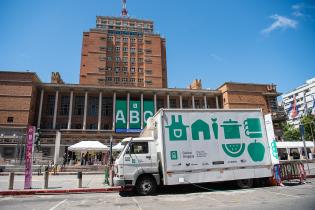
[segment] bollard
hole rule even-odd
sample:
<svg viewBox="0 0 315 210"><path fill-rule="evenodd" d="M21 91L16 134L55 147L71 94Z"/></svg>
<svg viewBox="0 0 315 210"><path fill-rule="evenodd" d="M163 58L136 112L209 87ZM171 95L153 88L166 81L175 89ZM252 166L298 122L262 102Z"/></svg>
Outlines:
<svg viewBox="0 0 315 210"><path fill-rule="evenodd" d="M9 190L13 190L14 182L14 172L10 172L9 179Z"/></svg>
<svg viewBox="0 0 315 210"><path fill-rule="evenodd" d="M48 185L49 175L49 171L47 170L45 170L44 175L44 189L48 189Z"/></svg>
<svg viewBox="0 0 315 210"><path fill-rule="evenodd" d="M78 188L82 188L82 172L78 172L77 174L78 182Z"/></svg>

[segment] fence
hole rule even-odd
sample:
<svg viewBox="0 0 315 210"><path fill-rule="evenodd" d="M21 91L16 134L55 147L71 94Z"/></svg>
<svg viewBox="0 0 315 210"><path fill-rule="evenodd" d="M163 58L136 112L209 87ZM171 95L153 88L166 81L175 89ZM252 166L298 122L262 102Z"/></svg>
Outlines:
<svg viewBox="0 0 315 210"><path fill-rule="evenodd" d="M285 162L278 164L274 165L273 171L274 177L274 178L278 184L285 180L299 179L302 183L306 176L304 165L301 161L296 161L294 162Z"/></svg>

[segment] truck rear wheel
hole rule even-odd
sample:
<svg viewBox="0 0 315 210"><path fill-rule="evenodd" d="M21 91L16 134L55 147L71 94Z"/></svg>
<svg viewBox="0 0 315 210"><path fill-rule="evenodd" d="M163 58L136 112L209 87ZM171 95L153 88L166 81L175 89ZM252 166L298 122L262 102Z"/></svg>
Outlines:
<svg viewBox="0 0 315 210"><path fill-rule="evenodd" d="M136 183L136 189L138 193L138 194L146 196L147 195L151 195L155 192L156 188L156 182L153 177L149 176L143 176L139 178Z"/></svg>
<svg viewBox="0 0 315 210"><path fill-rule="evenodd" d="M253 179L244 179L240 180L237 180L236 183L239 188L244 189L251 188L253 185Z"/></svg>

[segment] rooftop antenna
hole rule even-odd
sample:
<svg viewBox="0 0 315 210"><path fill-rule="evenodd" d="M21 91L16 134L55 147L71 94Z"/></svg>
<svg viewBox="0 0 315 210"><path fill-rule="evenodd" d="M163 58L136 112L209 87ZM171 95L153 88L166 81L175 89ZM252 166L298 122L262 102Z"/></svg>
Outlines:
<svg viewBox="0 0 315 210"><path fill-rule="evenodd" d="M126 0L122 0L122 7L121 16L123 17L127 17L128 16L128 12L126 8Z"/></svg>

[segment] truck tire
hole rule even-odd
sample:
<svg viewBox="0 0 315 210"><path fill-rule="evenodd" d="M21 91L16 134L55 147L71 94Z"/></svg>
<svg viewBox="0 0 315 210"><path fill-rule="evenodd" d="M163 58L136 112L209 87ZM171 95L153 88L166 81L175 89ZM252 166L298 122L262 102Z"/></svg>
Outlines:
<svg viewBox="0 0 315 210"><path fill-rule="evenodd" d="M236 183L239 188L243 189L247 189L252 187L253 185L253 179L243 179L241 180L237 180Z"/></svg>
<svg viewBox="0 0 315 210"><path fill-rule="evenodd" d="M139 178L136 183L136 190L138 193L139 194L144 196L148 195L152 195L156 190L157 184L156 186L156 182L153 177L149 176L143 176Z"/></svg>

